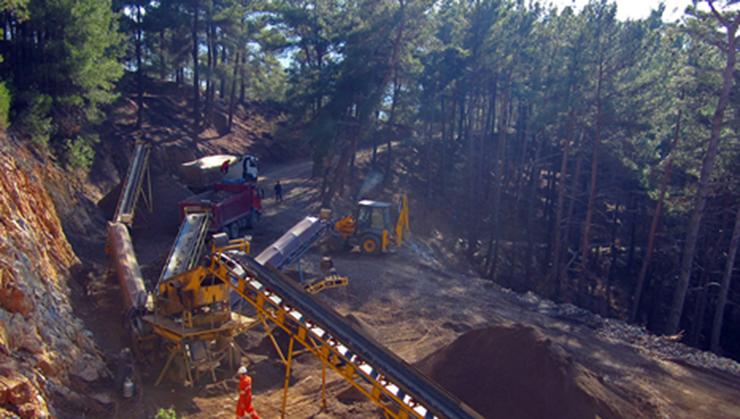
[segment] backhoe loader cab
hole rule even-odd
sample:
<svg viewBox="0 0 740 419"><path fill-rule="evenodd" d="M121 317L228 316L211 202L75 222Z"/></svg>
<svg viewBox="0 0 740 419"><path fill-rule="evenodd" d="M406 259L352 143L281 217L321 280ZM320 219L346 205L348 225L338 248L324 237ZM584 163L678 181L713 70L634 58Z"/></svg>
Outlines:
<svg viewBox="0 0 740 419"><path fill-rule="evenodd" d="M362 253L375 254L385 250L388 239L388 235L392 230L390 211L390 204L388 203L366 200L362 200L358 204L355 236L359 238L360 249Z"/></svg>
<svg viewBox="0 0 740 419"><path fill-rule="evenodd" d="M388 203L369 200L363 200L358 203L357 218L357 234L361 234L371 232L382 236L382 232L385 230L391 231L392 227L390 213L390 204Z"/></svg>
<svg viewBox="0 0 740 419"><path fill-rule="evenodd" d="M390 203L368 200L363 200L359 202L354 218L348 215L334 224L336 235L330 239L330 246L336 250L343 247L350 248L358 245L362 253L371 254L377 254L387 251L393 239L396 246L400 246L404 229L408 232L408 217L407 200L405 195L402 199L397 220L395 226L392 220Z"/></svg>

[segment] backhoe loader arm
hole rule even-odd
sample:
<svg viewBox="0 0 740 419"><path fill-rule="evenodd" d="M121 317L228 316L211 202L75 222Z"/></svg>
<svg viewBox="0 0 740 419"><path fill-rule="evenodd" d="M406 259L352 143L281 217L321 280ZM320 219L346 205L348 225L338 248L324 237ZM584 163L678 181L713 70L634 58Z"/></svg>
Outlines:
<svg viewBox="0 0 740 419"><path fill-rule="evenodd" d="M396 242L397 247L401 246L403 239L403 231L410 233L409 223L408 206L408 202L407 195L403 195L399 207L399 213L397 221L395 228Z"/></svg>

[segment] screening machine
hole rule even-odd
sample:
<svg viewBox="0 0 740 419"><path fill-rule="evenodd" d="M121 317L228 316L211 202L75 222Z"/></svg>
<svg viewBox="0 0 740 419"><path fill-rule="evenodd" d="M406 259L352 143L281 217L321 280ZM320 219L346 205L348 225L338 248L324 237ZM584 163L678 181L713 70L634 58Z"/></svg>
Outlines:
<svg viewBox="0 0 740 419"><path fill-rule="evenodd" d="M184 221L162 273L153 293L147 295L142 276L134 255L126 227L119 223L109 223L109 234L113 244L112 249L127 305L127 324L131 329L134 351L139 359L153 359L166 354L168 359L154 384L158 386L167 372L174 381L196 383L202 374L207 373L216 381L216 368L225 364L234 370L240 363L241 351L233 342L233 338L257 324L254 320L231 311L229 304L229 288L222 280L208 272L201 262L206 249L207 216L203 214L192 214ZM229 240L225 233L219 233L210 239L210 253L226 250L237 250L246 255L249 251L249 243L244 240Z"/></svg>

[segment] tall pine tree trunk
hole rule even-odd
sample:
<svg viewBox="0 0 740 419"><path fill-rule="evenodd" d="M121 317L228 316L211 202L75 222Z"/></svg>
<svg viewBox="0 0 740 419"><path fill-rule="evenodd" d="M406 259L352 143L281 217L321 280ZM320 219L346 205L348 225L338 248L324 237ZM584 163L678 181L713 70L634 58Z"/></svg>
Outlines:
<svg viewBox="0 0 740 419"><path fill-rule="evenodd" d="M679 110L673 138L671 144L671 150L666 165L664 177L654 215L651 224L645 258L644 258L638 278L635 294L630 313L629 322L634 323L637 319L638 312L641 300L647 272L652 256L656 234L660 219L665 196L670 179L672 166L675 154L674 150L679 136L682 110Z"/></svg>
<svg viewBox="0 0 740 419"><path fill-rule="evenodd" d="M476 173L475 136L474 131L475 121L474 119L477 112L475 88L471 88L469 92L467 129L466 133L467 147L467 177L466 181L467 193L466 205L467 237L468 243L467 256L471 263L474 259L474 254L478 248L478 235L480 214L478 214L478 197L476 189L479 188L476 179ZM470 79L470 86L476 86L477 81L477 65L474 66Z"/></svg>
<svg viewBox="0 0 740 419"><path fill-rule="evenodd" d="M500 221L501 203L502 190L504 186L504 176L506 144L506 135L508 120L508 115L510 92L507 81L502 100L501 109L501 116L499 119L499 140L496 154L494 157L494 167L495 179L492 211L493 221L493 232L494 236L493 245L493 249L489 263L490 265L487 277L495 281L497 278L497 266L500 241L502 237Z"/></svg>
<svg viewBox="0 0 740 419"><path fill-rule="evenodd" d="M246 72L244 69L244 64L246 64L247 56L246 52L241 58L242 62L240 69L240 86L239 103L244 103L245 99L246 85Z"/></svg>
<svg viewBox="0 0 740 419"><path fill-rule="evenodd" d="M723 85L713 119L708 149L703 161L698 184L696 197L689 226L681 262L680 272L665 332L672 335L678 332L679 326L692 271L694 255L699 232L709 191L710 182L720 141L720 135L725 111L729 101L730 91L733 84L733 71L736 63L737 45L736 33L740 22L740 16L735 16L732 22L728 21L718 13L710 1L709 5L718 20L725 26L727 39L727 57L726 66L723 72Z"/></svg>
<svg viewBox="0 0 740 419"><path fill-rule="evenodd" d="M235 56L232 83L230 97L229 109L228 128L228 132L231 132L235 107L236 100L237 78L238 73L240 65L240 52L238 51Z"/></svg>
<svg viewBox="0 0 740 419"><path fill-rule="evenodd" d="M581 299L586 291L586 277L588 273L588 262L590 250L590 235L595 203L597 175L598 171L598 153L601 140L602 118L601 90L604 76L603 65L603 60L600 65L599 70L596 98L596 111L595 132L590 189L582 242L581 257L581 264L577 289L579 294L578 298Z"/></svg>
<svg viewBox="0 0 740 419"><path fill-rule="evenodd" d="M137 88L138 92L137 97L137 117L136 128L141 128L143 120L143 94L144 90L143 85L142 52L142 22L141 24L142 17L141 10L142 6L136 5L137 11L136 36L135 35L136 43L137 71Z"/></svg>
<svg viewBox="0 0 740 419"><path fill-rule="evenodd" d="M388 123L387 144L387 155L385 171L385 175L382 182L387 185L392 181L391 177L392 157L392 142L395 137L395 129L396 109L400 88L398 85L398 72L394 68L393 75L393 90L392 101Z"/></svg>
<svg viewBox="0 0 740 419"><path fill-rule="evenodd" d="M554 294L556 299L561 298L560 267L560 257L562 246L561 238L562 234L562 218L564 210L565 190L567 175L567 168L571 145L574 132L575 120L574 110L571 108L569 115L569 122L567 135L563 147L563 155L561 164L560 177L558 184L558 196L555 221L553 261L550 270L550 280L548 281L554 285Z"/></svg>
<svg viewBox="0 0 740 419"><path fill-rule="evenodd" d="M207 23L205 28L206 40L206 53L207 51L206 67L207 71L206 76L206 88L204 97L204 101L203 128L205 129L211 125L211 114L213 83L212 77L213 73L213 56L214 52L212 42L212 24ZM206 19L208 19L207 15Z"/></svg>
<svg viewBox="0 0 740 419"><path fill-rule="evenodd" d="M446 125L447 117L446 101L443 95L440 99L441 119L441 141L440 148L439 165L437 177L439 181L439 189L440 201L446 197L446 181L449 176L449 168L447 167L446 154L448 146L447 123ZM454 105L452 112L454 115Z"/></svg>
<svg viewBox="0 0 740 419"><path fill-rule="evenodd" d="M198 37L198 24L199 4L198 0L195 0L193 8L192 41L193 40L192 52L193 64L193 90L194 94L193 103L193 139L197 141L200 128L200 90L198 48L199 48Z"/></svg>
<svg viewBox="0 0 740 419"><path fill-rule="evenodd" d="M700 252L704 255L704 265L701 271L698 290L691 316L691 325L689 332L684 340L688 345L696 347L700 339L701 332L703 328L705 311L709 285L717 258L719 248L723 245L727 224L727 215L723 223L722 232L710 250L710 236L707 237L707 242L704 251ZM725 215L728 209L725 207Z"/></svg>
<svg viewBox="0 0 740 419"><path fill-rule="evenodd" d="M160 66L160 80L165 80L167 72L166 71L165 45L166 38L164 34L165 32L164 30L160 30L159 35L160 33L160 46L159 50Z"/></svg>
<svg viewBox="0 0 740 419"><path fill-rule="evenodd" d="M734 263L740 241L740 206L737 210L735 224L730 245L727 256L726 265L717 299L715 312L712 327L710 342L710 350L715 353L719 353L720 349L720 339L724 313L731 280L734 267Z"/></svg>
<svg viewBox="0 0 740 419"><path fill-rule="evenodd" d="M535 216L535 202L537 202L537 192L540 179L540 171L539 160L543 144L545 141L545 134L541 132L537 136L535 154L532 165L530 179L530 188L527 206L527 254L525 262L525 285L530 289L534 288L536 281L533 281L533 268L535 260L535 238L534 234Z"/></svg>
<svg viewBox="0 0 740 419"><path fill-rule="evenodd" d="M374 124L372 138L372 151L371 166L372 170L377 170L378 143L378 128L380 117L380 110L376 110L374 120L373 119Z"/></svg>
<svg viewBox="0 0 740 419"><path fill-rule="evenodd" d="M225 70L220 79L219 97L222 101L225 97L226 85L226 72ZM228 65L226 53L226 47L222 45L221 50L221 60L222 64L227 65Z"/></svg>
<svg viewBox="0 0 740 419"><path fill-rule="evenodd" d="M610 250L611 252L611 260L606 282L605 285L605 296L602 311L603 316L609 317L612 305L612 285L615 272L615 268L617 264L617 235L619 220L619 210L621 203L617 200L615 203L614 213L612 223L612 234Z"/></svg>
<svg viewBox="0 0 740 419"><path fill-rule="evenodd" d="M577 199L576 199L579 194L581 172L584 156L583 150L579 150L574 173L573 180L568 208L565 219L568 220L563 236L562 242L565 247L565 250L569 250L571 245L571 233L574 228L573 220ZM567 270L572 262L573 258L566 264L561 272L561 286L563 280L568 278ZM582 133L579 140L581 146L584 140Z"/></svg>

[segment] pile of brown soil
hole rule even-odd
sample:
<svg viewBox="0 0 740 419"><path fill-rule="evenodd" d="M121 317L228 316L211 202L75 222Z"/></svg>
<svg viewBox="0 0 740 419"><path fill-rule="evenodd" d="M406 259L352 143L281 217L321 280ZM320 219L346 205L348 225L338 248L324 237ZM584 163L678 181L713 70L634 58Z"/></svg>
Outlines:
<svg viewBox="0 0 740 419"><path fill-rule="evenodd" d="M417 363L419 369L486 418L595 418L620 417L593 394L601 392L600 385L596 379L577 369L570 358L558 347L534 327L518 324L513 325L495 326L473 330L461 336L451 344L433 353Z"/></svg>

